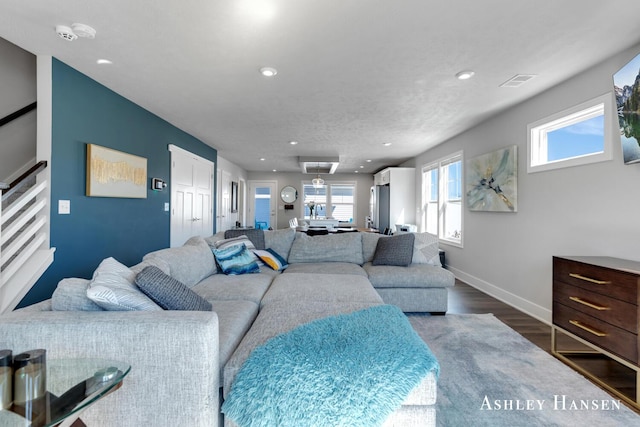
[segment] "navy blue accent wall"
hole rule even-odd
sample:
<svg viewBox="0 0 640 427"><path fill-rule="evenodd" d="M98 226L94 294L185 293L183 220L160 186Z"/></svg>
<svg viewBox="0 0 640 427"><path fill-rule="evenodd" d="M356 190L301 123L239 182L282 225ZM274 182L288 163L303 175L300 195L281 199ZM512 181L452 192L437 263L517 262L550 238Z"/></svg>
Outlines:
<svg viewBox="0 0 640 427"><path fill-rule="evenodd" d="M126 265L135 265L148 252L170 246L170 214L164 211L164 204L170 202L170 153L167 146L173 144L209 160L217 162L217 151L209 146L56 59L52 63L53 85L53 96L51 179L51 246L56 248L54 262L22 301L20 307L49 298L59 281L66 277L90 278L100 261L111 256ZM86 174L86 143L96 144L147 158L148 191L146 199L107 198L89 197L85 196ZM169 185L163 192L155 192L150 189L151 177L162 178ZM58 200L70 200L71 215L58 215Z"/></svg>

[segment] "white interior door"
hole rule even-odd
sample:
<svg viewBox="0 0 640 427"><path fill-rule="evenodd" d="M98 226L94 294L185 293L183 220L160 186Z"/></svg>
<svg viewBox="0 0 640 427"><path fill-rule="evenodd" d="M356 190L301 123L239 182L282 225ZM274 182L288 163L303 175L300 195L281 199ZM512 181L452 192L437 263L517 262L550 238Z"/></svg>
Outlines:
<svg viewBox="0 0 640 427"><path fill-rule="evenodd" d="M217 175L218 178L217 195L216 230L221 231L227 230L233 227L235 222L234 218L231 214L231 176L229 172L218 170Z"/></svg>
<svg viewBox="0 0 640 427"><path fill-rule="evenodd" d="M210 236L213 231L213 198L214 194L213 179L214 163L208 160L175 146L170 145L171 157L171 218L170 247L180 246L191 237L197 235L205 237Z"/></svg>
<svg viewBox="0 0 640 427"><path fill-rule="evenodd" d="M251 226L258 228L266 229L270 228L277 229L277 194L276 189L277 185L277 181L249 181L249 188L247 208L247 226Z"/></svg>

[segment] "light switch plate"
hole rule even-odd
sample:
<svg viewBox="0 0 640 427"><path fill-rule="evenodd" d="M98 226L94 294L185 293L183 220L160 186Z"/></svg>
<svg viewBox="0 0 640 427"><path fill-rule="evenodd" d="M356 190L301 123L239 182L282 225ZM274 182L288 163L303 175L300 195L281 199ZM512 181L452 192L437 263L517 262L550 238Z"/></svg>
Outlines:
<svg viewBox="0 0 640 427"><path fill-rule="evenodd" d="M61 214L70 214L70 200L59 200L58 205L58 213Z"/></svg>
<svg viewBox="0 0 640 427"><path fill-rule="evenodd" d="M170 208L170 204L167 202L165 202L164 205L164 211L167 212L168 212Z"/></svg>

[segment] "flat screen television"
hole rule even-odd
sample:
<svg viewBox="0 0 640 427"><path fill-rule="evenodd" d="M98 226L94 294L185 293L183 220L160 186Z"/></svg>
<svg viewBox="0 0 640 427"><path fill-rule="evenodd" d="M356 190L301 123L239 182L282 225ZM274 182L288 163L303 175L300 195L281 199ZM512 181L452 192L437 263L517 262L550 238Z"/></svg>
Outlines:
<svg viewBox="0 0 640 427"><path fill-rule="evenodd" d="M617 72L613 75L614 92L616 100L617 114L620 127L620 134L624 164L640 163L640 55L638 55Z"/></svg>

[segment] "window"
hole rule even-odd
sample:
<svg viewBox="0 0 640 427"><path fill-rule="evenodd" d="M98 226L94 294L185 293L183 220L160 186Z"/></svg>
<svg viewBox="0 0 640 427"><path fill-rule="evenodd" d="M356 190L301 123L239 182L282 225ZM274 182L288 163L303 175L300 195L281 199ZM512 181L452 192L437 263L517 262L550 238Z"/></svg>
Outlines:
<svg viewBox="0 0 640 427"><path fill-rule="evenodd" d="M354 223L356 208L356 182L337 182L333 183L327 182L323 186L315 187L309 182L303 182L303 196L302 201L304 205L304 218L310 218L310 202L314 204L314 213L317 217L324 218L332 218L344 222Z"/></svg>
<svg viewBox="0 0 640 427"><path fill-rule="evenodd" d="M528 173L605 161L612 159L612 142L611 133L613 116L611 95L607 94L528 125L529 154Z"/></svg>
<svg viewBox="0 0 640 427"><path fill-rule="evenodd" d="M462 246L462 153L460 152L422 168L422 213L421 226L424 231L438 235L440 239L458 245Z"/></svg>

